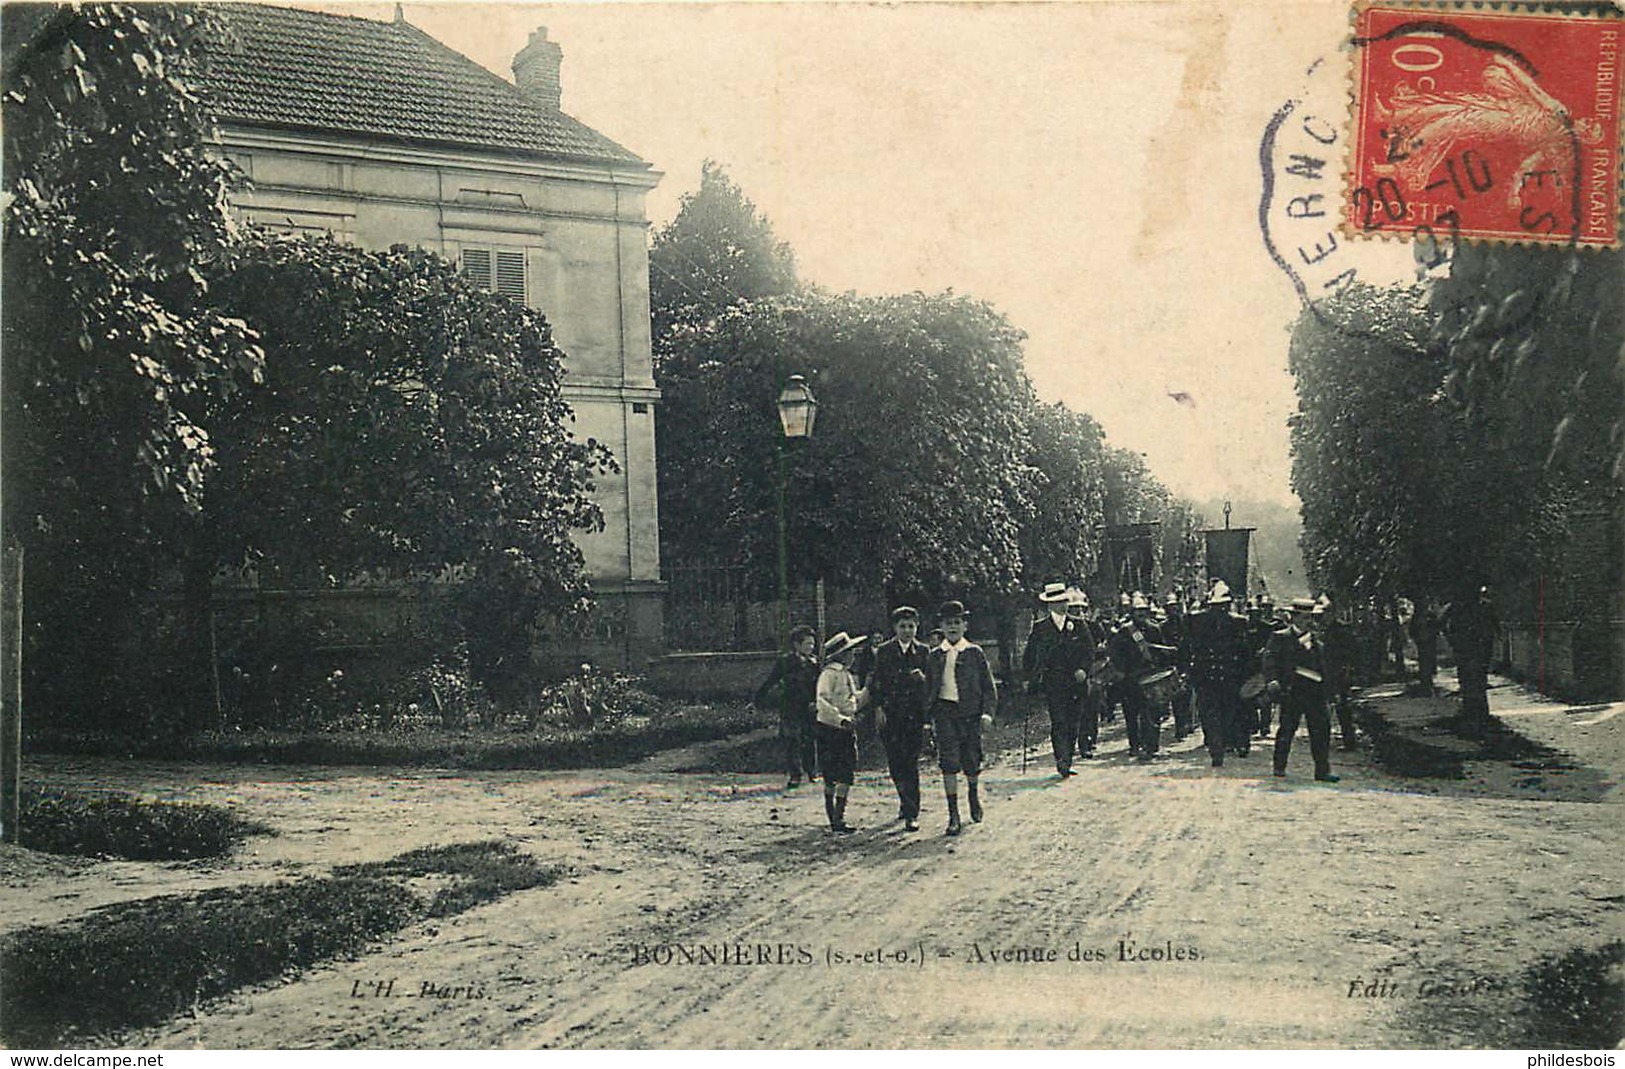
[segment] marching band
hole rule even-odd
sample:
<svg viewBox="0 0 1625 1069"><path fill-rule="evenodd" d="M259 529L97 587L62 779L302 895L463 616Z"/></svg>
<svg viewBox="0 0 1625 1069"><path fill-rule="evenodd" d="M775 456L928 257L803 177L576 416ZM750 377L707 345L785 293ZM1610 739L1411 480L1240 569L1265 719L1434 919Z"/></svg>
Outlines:
<svg viewBox="0 0 1625 1069"><path fill-rule="evenodd" d="M1141 590L1120 594L1114 612L1103 612L1076 586L1052 581L1037 596L1038 610L1020 660L1027 693L1047 712L1056 777L1064 780L1079 774L1073 763L1095 758L1102 726L1122 712L1130 758L1144 765L1159 759L1165 722L1178 742L1199 726L1213 768L1250 755L1253 739L1273 739L1272 774L1284 778L1298 724L1307 723L1315 780L1337 783L1329 762L1332 712L1338 716L1344 748L1356 746L1349 695L1356 646L1348 623L1333 616L1329 599L1298 598L1278 608L1265 593L1240 605L1223 579L1213 579L1205 596L1170 592L1159 606ZM825 643L822 665L812 656L811 629L797 629L797 641L758 692L758 704L777 686L790 789L816 776L806 742L815 738L831 832L849 833L844 814L857 757L856 726L860 712L870 708L899 800L898 819L908 832L917 831L921 802L919 761L928 744L934 742L948 813L947 835L960 835L959 780L964 779L972 823L985 819L978 783L983 761L982 730L994 722L999 688L983 648L965 637L970 613L960 601L948 601L935 614L936 628L920 641L921 613L912 606L898 605L891 613L893 636L875 646L855 672L852 654L867 640L841 632ZM1023 771L1028 752L1024 719Z"/></svg>

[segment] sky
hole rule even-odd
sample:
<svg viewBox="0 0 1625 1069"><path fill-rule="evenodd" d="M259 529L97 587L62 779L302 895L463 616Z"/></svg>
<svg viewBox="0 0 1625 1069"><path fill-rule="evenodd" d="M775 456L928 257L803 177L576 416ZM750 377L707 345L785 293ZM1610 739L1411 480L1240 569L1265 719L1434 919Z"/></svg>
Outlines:
<svg viewBox="0 0 1625 1069"><path fill-rule="evenodd" d="M405 4L407 20L503 76L533 29L544 25L563 51L562 108L646 158L664 177L647 204L655 227L668 223L708 157L721 163L795 251L802 278L838 292L957 292L989 301L1027 334L1026 365L1040 397L1096 416L1112 444L1138 451L1169 488L1190 498L1292 503L1286 419L1296 407L1285 354L1299 299L1264 249L1258 226L1260 138L1270 117L1304 85L1304 71L1319 58L1340 94L1349 6L1332 0L1236 3L1103 1L1077 3ZM323 9L388 19L394 4L324 4Z"/></svg>

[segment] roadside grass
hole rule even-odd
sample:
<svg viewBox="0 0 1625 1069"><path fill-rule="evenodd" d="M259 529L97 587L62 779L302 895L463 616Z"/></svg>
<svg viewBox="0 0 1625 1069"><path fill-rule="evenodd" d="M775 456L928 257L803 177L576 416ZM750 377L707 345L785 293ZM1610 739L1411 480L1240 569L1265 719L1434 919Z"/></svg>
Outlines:
<svg viewBox="0 0 1625 1069"><path fill-rule="evenodd" d="M427 906L427 916L448 917L516 891L552 883L558 873L539 868L533 860L519 853L509 844L482 842L418 849L385 861L337 867L332 874L337 878L376 879L447 875L457 877L451 886L440 888Z"/></svg>
<svg viewBox="0 0 1625 1069"><path fill-rule="evenodd" d="M1487 991L1474 987L1462 993L1404 1000L1397 1017L1405 1035L1404 1045L1432 1049L1573 1050L1613 1050L1625 1039L1625 942L1615 941L1597 947L1575 947L1545 956L1512 976L1501 978L1497 987ZM1447 979L1467 980L1473 976L1472 969L1440 970Z"/></svg>
<svg viewBox="0 0 1625 1069"><path fill-rule="evenodd" d="M776 717L744 703L672 705L647 715L609 719L581 726L539 725L531 728L487 727L447 728L423 725L329 731L244 731L210 732L171 741L143 741L104 735L40 735L30 739L31 752L253 764L257 763L351 766L427 766L469 770L560 769L621 766L667 749L729 737L776 724Z"/></svg>
<svg viewBox="0 0 1625 1069"><path fill-rule="evenodd" d="M65 923L21 929L0 938L0 1041L16 1049L84 1045L92 1039L152 1025L243 987L293 977L314 964L359 952L376 940L424 919L450 916L515 891L551 885L560 873L520 853L511 843L492 841L413 851L386 862L344 867L328 877L159 897L110 906ZM450 878L427 900L411 886L415 879L429 876Z"/></svg>
<svg viewBox="0 0 1625 1069"><path fill-rule="evenodd" d="M223 856L249 835L275 834L270 826L241 818L226 808L206 804L150 801L119 795L105 795L78 791L29 787L22 789L19 824L20 846L54 854L115 857L133 860L182 860Z"/></svg>
<svg viewBox="0 0 1625 1069"><path fill-rule="evenodd" d="M1625 1039L1625 942L1616 941L1596 949L1576 948L1559 957L1549 957L1526 971L1523 984L1527 999L1521 1046L1527 1049L1569 1048L1574 1049L1613 1050Z"/></svg>

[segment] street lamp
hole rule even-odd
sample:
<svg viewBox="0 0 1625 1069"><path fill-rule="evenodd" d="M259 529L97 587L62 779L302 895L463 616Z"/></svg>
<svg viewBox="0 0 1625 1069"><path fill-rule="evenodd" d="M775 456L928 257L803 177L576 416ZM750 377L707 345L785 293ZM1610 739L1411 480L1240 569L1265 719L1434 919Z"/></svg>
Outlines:
<svg viewBox="0 0 1625 1069"><path fill-rule="evenodd" d="M778 444L779 477L778 510L778 557L780 590L779 623L780 651L788 651L789 613L788 542L787 521L788 456L786 444L787 440L811 438L818 404L803 376L796 374L788 378L777 399L777 408L783 435ZM820 604L817 640L820 650L823 642L822 613Z"/></svg>
<svg viewBox="0 0 1625 1069"><path fill-rule="evenodd" d="M818 403L802 375L797 374L789 377L778 398L777 405L783 433L786 438L807 438L811 436L818 407Z"/></svg>

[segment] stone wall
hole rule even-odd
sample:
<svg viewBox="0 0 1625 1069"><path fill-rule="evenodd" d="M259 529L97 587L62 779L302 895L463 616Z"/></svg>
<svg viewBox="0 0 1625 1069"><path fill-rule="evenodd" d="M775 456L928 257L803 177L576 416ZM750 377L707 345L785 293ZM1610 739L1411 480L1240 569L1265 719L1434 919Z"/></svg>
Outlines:
<svg viewBox="0 0 1625 1069"><path fill-rule="evenodd" d="M1617 495L1576 511L1570 518L1568 539L1556 549L1549 567L1507 594L1503 610L1504 654L1514 676L1558 697L1579 701L1616 700L1625 696L1625 554L1625 502Z"/></svg>

